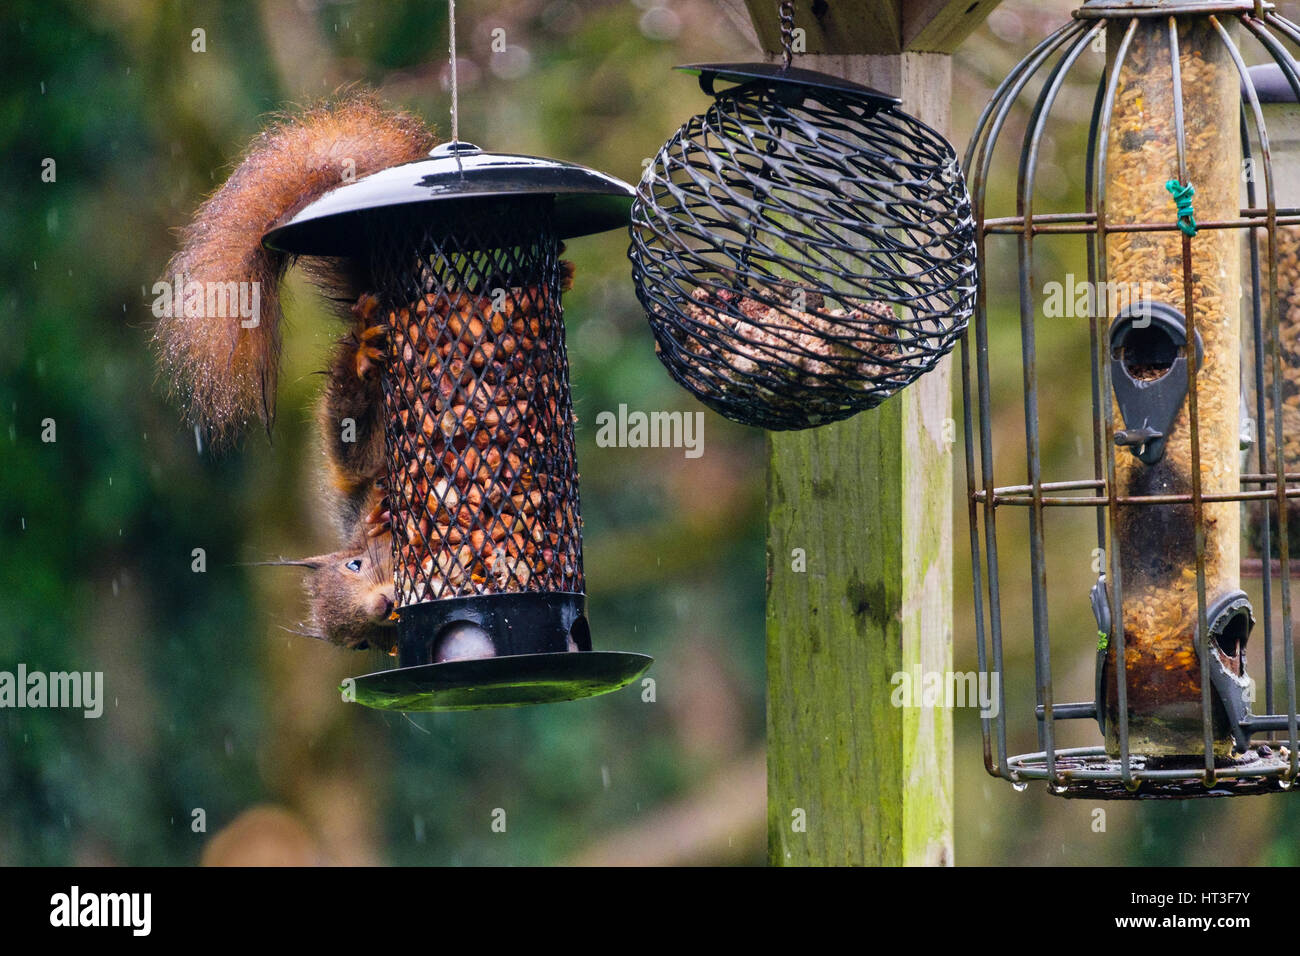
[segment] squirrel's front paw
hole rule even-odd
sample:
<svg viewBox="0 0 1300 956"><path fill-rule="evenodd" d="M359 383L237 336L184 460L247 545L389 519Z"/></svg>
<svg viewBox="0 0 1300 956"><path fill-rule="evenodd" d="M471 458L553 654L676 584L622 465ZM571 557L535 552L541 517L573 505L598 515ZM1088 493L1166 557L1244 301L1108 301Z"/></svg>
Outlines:
<svg viewBox="0 0 1300 956"><path fill-rule="evenodd" d="M375 481L375 487L380 497L364 518L367 538L376 538L389 533L391 529L392 517L386 492L385 483L382 478Z"/></svg>
<svg viewBox="0 0 1300 956"><path fill-rule="evenodd" d="M354 366L357 377L364 380L373 376L386 360L387 338L391 327L380 318L380 304L378 298L371 294L363 294L352 309L358 321L358 329L356 333L357 345L354 357Z"/></svg>

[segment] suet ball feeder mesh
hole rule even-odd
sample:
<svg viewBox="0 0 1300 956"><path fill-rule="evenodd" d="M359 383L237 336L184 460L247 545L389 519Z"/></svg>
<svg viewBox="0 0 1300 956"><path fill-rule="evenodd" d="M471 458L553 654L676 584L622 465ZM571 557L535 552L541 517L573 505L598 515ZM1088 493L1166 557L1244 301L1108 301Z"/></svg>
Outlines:
<svg viewBox="0 0 1300 956"><path fill-rule="evenodd" d="M666 143L646 168L633 206L629 255L637 291L656 339L658 355L674 379L712 408L732 420L771 429L798 429L836 421L877 405L939 363L965 327L975 298L973 226L965 183L952 148L943 137L899 108L899 99L861 85L807 70L752 63L687 65L714 101L705 112L693 117Z"/></svg>

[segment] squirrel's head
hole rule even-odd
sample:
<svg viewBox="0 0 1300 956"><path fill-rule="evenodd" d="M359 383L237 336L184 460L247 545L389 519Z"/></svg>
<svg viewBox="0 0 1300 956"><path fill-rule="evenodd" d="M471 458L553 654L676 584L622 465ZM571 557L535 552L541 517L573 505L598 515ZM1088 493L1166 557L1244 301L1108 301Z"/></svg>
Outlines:
<svg viewBox="0 0 1300 956"><path fill-rule="evenodd" d="M391 539L386 535L368 540L364 545L292 561L266 562L272 564L300 567L308 571L304 584L310 610L308 634L349 649L365 649L370 647L391 651L397 640Z"/></svg>

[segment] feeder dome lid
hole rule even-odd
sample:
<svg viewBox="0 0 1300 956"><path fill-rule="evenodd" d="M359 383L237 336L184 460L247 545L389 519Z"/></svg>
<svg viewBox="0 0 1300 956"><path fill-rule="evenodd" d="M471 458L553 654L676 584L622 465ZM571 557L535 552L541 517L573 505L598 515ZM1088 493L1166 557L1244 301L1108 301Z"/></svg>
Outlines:
<svg viewBox="0 0 1300 956"><path fill-rule="evenodd" d="M744 84L758 80L795 89L804 88L827 90L855 95L873 102L880 109L901 105L901 99L870 87L820 72L762 62L711 63L680 65L674 69L698 75L701 88L708 95L715 95L714 84L716 80Z"/></svg>
<svg viewBox="0 0 1300 956"><path fill-rule="evenodd" d="M1079 19L1103 19L1127 17L1140 17L1151 18L1175 15L1198 15L1255 13L1258 0L1085 0L1082 6L1073 12L1073 16ZM1274 5L1267 0L1263 4L1264 9L1271 11Z"/></svg>
<svg viewBox="0 0 1300 956"><path fill-rule="evenodd" d="M485 152L468 142L449 142L436 147L427 158L378 171L324 194L262 237L264 244L279 251L303 255L349 255L365 244L365 230L357 228L381 211L439 202L555 196L555 228L559 238L570 238L627 226L634 188L616 178L582 166L539 157Z"/></svg>
<svg viewBox="0 0 1300 956"><path fill-rule="evenodd" d="M1255 89L1260 104L1292 104L1297 103L1296 93L1281 65L1275 62L1248 67L1250 80ZM1292 72L1300 71L1300 64L1292 63ZM1243 82L1243 96L1245 91Z"/></svg>

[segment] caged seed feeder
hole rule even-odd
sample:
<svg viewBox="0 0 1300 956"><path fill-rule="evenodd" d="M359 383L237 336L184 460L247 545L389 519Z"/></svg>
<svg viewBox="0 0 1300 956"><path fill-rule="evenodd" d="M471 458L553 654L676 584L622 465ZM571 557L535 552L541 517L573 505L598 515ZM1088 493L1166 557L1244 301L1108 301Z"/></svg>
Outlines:
<svg viewBox="0 0 1300 956"><path fill-rule="evenodd" d="M790 66L791 4L782 4L784 65L752 63L685 65L714 101L707 111L690 119L653 158L640 183L632 212L630 256L637 292L656 339L658 355L674 379L715 410L737 422L773 429L798 429L836 421L875 406L932 368L949 352L968 321L975 294L973 228L966 186L952 148L944 138L899 108L899 99L839 78Z"/></svg>
<svg viewBox="0 0 1300 956"><path fill-rule="evenodd" d="M981 278L972 332L961 343L967 478L979 666L999 675L1004 697L995 716L982 719L986 769L1017 784L1040 779L1064 797L1146 798L1238 795L1290 790L1300 768L1287 532L1289 503L1300 496L1284 452L1296 438L1282 394L1295 346L1282 320L1279 278L1284 232L1300 223L1300 208L1279 202L1281 183L1300 171L1280 163L1246 54L1274 62L1285 87L1300 96L1300 77L1285 44L1300 45L1300 30L1260 0L1090 0L1007 76L980 117L968 152ZM1024 726L1039 750L1012 756L1004 654L1013 634L1003 607L1019 600L1002 582L1018 551L1006 548L1007 525L1027 527L1035 719ZM1006 253L1017 261L1023 433L1008 447L994 421L992 392L1009 381L991 367L1017 353L991 345L990 303L999 291L989 262ZM1040 183L1051 122L1075 96L1090 104L1089 139L1082 163L1083 209L1049 210ZM995 148L1014 108L1032 82L1015 184L1016 214L992 216L987 209ZM1043 320L1045 260L1064 263L1085 261L1090 300L1075 326ZM1072 405L1073 395L1040 388L1039 341L1090 356L1091 415ZM1259 588L1242 588L1242 510L1259 509L1280 540L1277 570L1264 560ZM1079 474L1045 475L1043 444L1068 445L1040 432L1040 416L1090 423L1090 449L1078 445ZM1091 702L1062 702L1055 695L1078 674L1052 657L1053 643L1096 651ZM1088 593L1096 628L1076 624L1084 601L1079 572L1094 544L1103 570ZM1062 588L1048 588L1048 564L1075 569ZM1260 427L1254 439L1242 428L1247 395ZM1093 719L1103 743L1088 744Z"/></svg>
<svg viewBox="0 0 1300 956"><path fill-rule="evenodd" d="M560 240L625 224L632 187L586 168L532 157L488 153L455 140L434 150L429 159L385 170L333 190L266 235L266 243L293 254L346 257L367 275L390 328L383 380L387 482L398 612L397 667L355 679L356 701L373 707L400 710L454 710L575 699L615 690L639 676L651 662L645 655L593 651L586 615L572 409L561 307Z"/></svg>

